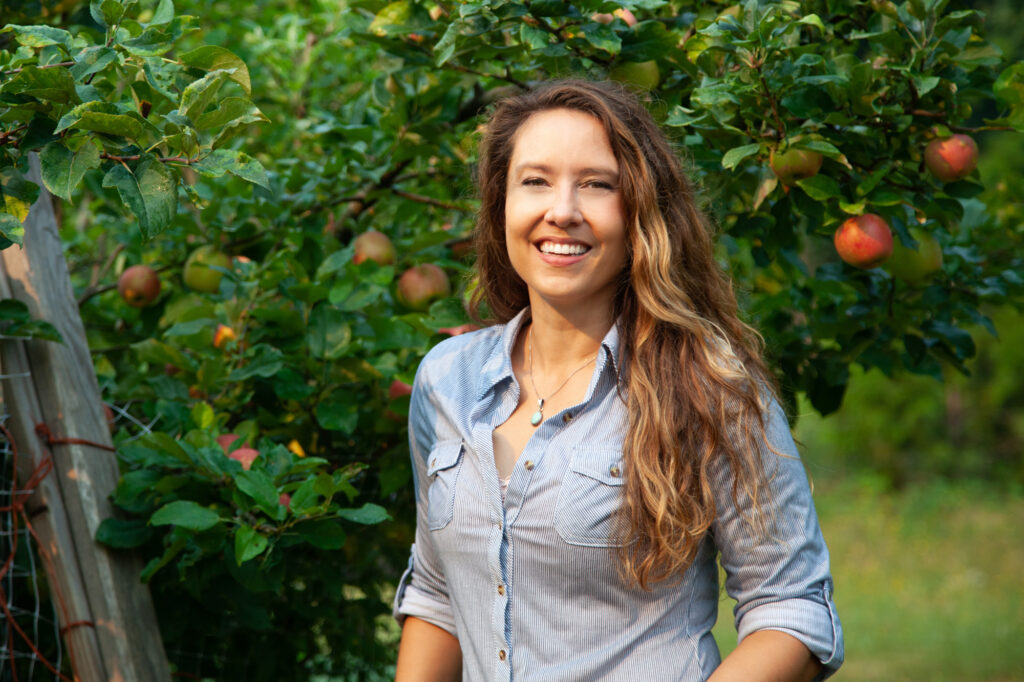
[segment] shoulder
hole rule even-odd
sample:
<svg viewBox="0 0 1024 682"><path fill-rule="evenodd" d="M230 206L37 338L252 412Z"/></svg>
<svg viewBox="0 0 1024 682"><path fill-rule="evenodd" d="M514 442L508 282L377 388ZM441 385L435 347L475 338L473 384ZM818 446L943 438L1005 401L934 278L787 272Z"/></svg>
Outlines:
<svg viewBox="0 0 1024 682"><path fill-rule="evenodd" d="M442 377L466 367L476 367L477 369L493 355L500 343L504 325L496 325L446 338L430 349L423 359L417 371L417 377L422 381Z"/></svg>

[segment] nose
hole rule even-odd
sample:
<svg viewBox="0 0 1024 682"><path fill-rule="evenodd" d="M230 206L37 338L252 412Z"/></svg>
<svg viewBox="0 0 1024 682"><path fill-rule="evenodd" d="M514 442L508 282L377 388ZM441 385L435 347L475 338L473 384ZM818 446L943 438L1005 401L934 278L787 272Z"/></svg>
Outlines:
<svg viewBox="0 0 1024 682"><path fill-rule="evenodd" d="M566 227L581 223L583 219L580 207L579 197L575 187L571 185L564 185L557 188L552 197L552 202L545 217L547 221L560 227Z"/></svg>

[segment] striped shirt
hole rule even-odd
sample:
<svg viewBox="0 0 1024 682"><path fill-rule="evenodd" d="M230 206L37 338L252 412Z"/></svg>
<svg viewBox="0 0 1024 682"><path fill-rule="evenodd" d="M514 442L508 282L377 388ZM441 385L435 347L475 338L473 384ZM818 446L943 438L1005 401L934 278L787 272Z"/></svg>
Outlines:
<svg viewBox="0 0 1024 682"><path fill-rule="evenodd" d="M622 502L624 436L627 425L626 409L617 392L619 336L615 326L605 335L584 401L548 417L539 425L515 464L505 495L501 493L491 434L517 407L520 392L510 360L514 340L528 313L525 309L513 321L449 339L432 349L418 369L410 405L410 446L417 496L417 531L408 567L399 584L393 612L400 621L410 614L447 630L460 640L464 681L706 680L721 661L711 630L718 612L718 558L726 572L725 590L737 601L734 612L739 638L761 629L781 630L799 639L825 666L820 680L834 672L843 660L842 630L833 605L829 560L805 475L781 409L775 404L768 419L768 439L790 458L767 454L775 517L769 538L755 539L731 496L731 484L724 473L715 480L718 517L682 580L657 582L649 592L624 583L619 576L611 524Z"/></svg>

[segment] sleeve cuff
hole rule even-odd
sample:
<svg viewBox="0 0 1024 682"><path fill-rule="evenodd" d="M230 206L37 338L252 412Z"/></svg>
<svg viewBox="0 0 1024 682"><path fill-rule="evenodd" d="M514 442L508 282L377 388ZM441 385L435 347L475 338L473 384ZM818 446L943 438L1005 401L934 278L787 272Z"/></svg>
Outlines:
<svg viewBox="0 0 1024 682"><path fill-rule="evenodd" d="M818 594L812 597L787 599L782 601L759 605L746 612L738 624L738 638L741 642L746 636L756 631L770 629L784 632L800 640L824 666L822 672L815 678L815 682L826 679L836 672L844 660L844 646L841 625L835 610L830 583L826 582Z"/></svg>
<svg viewBox="0 0 1024 682"><path fill-rule="evenodd" d="M458 637L456 630L454 618L447 603L442 603L430 597L416 587L412 582L414 571L414 557L410 556L408 565L399 582L394 600L392 614L399 624L403 624L406 616L414 616L445 630L454 637Z"/></svg>

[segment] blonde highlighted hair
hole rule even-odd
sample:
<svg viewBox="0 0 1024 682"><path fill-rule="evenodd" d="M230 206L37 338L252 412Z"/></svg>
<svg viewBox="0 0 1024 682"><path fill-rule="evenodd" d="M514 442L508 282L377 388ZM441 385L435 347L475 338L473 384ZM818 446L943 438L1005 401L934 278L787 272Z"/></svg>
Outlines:
<svg viewBox="0 0 1024 682"><path fill-rule="evenodd" d="M500 102L490 118L481 146L478 174L481 203L475 234L479 283L470 306L476 316L485 301L491 322L507 322L529 303L527 287L511 266L505 240L504 211L509 164L517 131L532 114L558 108L588 113L602 124L620 167L620 183L627 220L628 267L614 303L627 364L619 381L628 412L628 428L624 445L626 476L621 528L621 564L624 576L645 590L654 582L680 576L691 564L717 513L711 481L724 464L732 476L732 499L749 498L754 512L747 520L763 533L766 485L761 458L765 439L766 403L775 384L762 359L762 338L740 319L731 281L714 260L712 232L708 219L697 207L694 191L672 147L649 113L633 95L614 83L569 80L553 82Z"/></svg>

